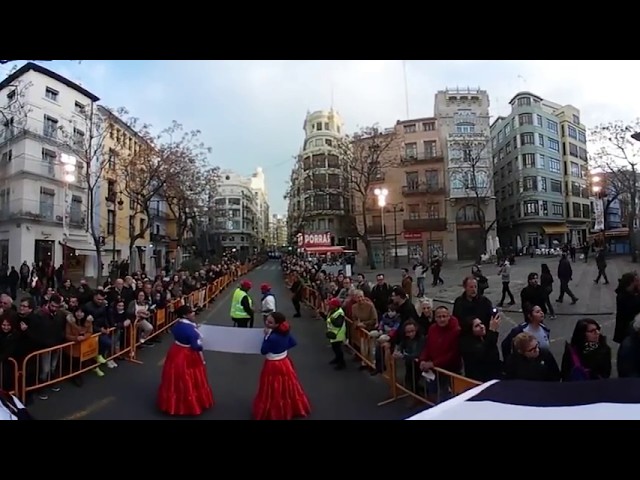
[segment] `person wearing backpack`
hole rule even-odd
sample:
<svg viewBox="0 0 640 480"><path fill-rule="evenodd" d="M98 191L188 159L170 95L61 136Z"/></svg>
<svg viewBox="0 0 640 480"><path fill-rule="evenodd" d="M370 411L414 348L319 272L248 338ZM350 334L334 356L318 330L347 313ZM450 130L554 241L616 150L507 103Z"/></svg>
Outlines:
<svg viewBox="0 0 640 480"><path fill-rule="evenodd" d="M603 379L610 378L612 369L611 348L607 343L606 338L601 332L601 327L595 320L588 318L577 320L570 342L566 343L561 365L562 378L564 382Z"/></svg>

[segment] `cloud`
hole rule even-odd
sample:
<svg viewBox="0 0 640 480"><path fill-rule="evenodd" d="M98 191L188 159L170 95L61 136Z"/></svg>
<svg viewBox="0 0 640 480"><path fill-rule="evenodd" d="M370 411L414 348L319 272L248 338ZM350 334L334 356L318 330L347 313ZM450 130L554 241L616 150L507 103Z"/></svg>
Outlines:
<svg viewBox="0 0 640 480"><path fill-rule="evenodd" d="M375 123L388 127L406 116L406 100L402 60L393 60L283 61L85 61L81 63L58 61L48 64L50 68L81 82L111 106L126 106L136 117L161 129L175 119L190 129L202 129L203 140L213 148L212 163L250 175L259 165L265 169L273 213L284 213L287 207L282 197L293 161L303 142L303 123L306 112L329 108L332 103L342 116L349 131ZM405 61L408 90L409 116L413 118L432 116L434 93L446 87L482 87L490 93L492 115L508 114L510 97L520 90L528 90L557 103L574 105L581 110L583 122L590 126L618 119L628 121L638 116L640 109L640 96L635 95L635 80L640 61L484 61L480 60L424 61Z"/></svg>

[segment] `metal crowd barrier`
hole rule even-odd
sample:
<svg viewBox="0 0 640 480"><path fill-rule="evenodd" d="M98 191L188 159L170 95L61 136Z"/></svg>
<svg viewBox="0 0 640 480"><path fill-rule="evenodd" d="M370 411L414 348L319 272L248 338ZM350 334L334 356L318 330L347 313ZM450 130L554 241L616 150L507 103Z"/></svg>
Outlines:
<svg viewBox="0 0 640 480"><path fill-rule="evenodd" d="M139 334L139 321L137 320L122 328L111 328L105 333L95 333L81 342L69 342L31 353L24 358L21 363L12 358L0 362L0 388L17 396L25 403L28 393L72 379L98 367L104 362L122 360L140 364L144 363L138 359L138 351L144 343ZM187 304L194 308L205 309L225 289L236 280L260 264L260 262L235 268L224 276L217 279L211 284L171 302L164 308L156 311L147 319L153 327L152 332L145 338L145 342L166 332L177 320L175 310L179 305ZM106 355L102 355L100 365L97 360L99 354L106 350Z"/></svg>
<svg viewBox="0 0 640 480"><path fill-rule="evenodd" d="M345 344L354 355L355 360L368 367L376 370L389 385L390 393L390 399L379 402L377 406L382 406L400 399L410 397L419 402L429 405L434 405L446 400L482 383L457 374L438 368L431 369L435 378L426 378L419 369L419 362L395 355L389 342L381 342L367 330L357 326L355 322L347 317L347 340ZM303 302L310 308L319 313L326 314L327 306L317 291L305 284L303 291ZM285 282L290 286L293 279L291 274L285 276Z"/></svg>

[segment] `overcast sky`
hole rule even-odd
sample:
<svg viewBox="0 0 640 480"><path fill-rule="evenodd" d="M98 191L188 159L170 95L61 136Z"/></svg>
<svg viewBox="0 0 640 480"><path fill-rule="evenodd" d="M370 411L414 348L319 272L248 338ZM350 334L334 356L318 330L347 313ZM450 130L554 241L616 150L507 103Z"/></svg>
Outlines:
<svg viewBox="0 0 640 480"><path fill-rule="evenodd" d="M272 213L286 213L286 203L282 197L293 161L303 141L303 122L306 112L330 108L333 89L333 104L342 116L349 132L366 125L392 126L397 120L406 118L405 97L402 61L85 61L80 62L61 61L47 62L45 66L81 84L99 96L104 104L111 107L126 107L135 116L157 127L167 126L173 119L183 123L187 129L201 129L204 141L213 148L210 163L248 175L261 166L265 171ZM630 121L640 116L640 96L637 89L640 61L406 61L410 118L432 116L434 92L445 87L480 87L489 91L492 115L506 115L509 110L508 101L517 91L528 90L558 103L574 105L581 110L582 120L589 127L612 120ZM8 74L8 65L1 70Z"/></svg>

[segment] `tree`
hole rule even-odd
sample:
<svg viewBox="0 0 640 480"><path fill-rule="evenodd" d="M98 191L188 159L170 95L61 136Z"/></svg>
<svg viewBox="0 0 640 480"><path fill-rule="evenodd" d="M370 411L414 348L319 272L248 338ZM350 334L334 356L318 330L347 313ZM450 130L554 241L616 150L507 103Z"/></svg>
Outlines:
<svg viewBox="0 0 640 480"><path fill-rule="evenodd" d="M375 184L388 169L393 168L399 164L399 152L395 130L381 131L377 125L361 128L358 132L350 136L346 136L336 143L336 149L346 175L346 183L343 187L343 205L351 231L359 238L366 250L369 264L371 268L375 268L375 264L371 239L368 232L369 224L367 213ZM359 206L356 210L353 205Z"/></svg>
<svg viewBox="0 0 640 480"><path fill-rule="evenodd" d="M64 149L75 158L76 162L74 175L76 179L74 183L86 189L86 210L82 213L81 218L73 218L73 212L67 209L72 203L71 198L65 198L65 225L81 222L82 227L91 235L95 249L97 270L96 279L97 285L101 285L102 267L102 234L100 222L100 206L101 200L99 196L101 183L104 179L104 173L110 160L110 154L106 144L110 131L111 119L101 112L107 111L118 117L123 124L135 123L135 119L129 119L127 110L123 108L112 110L91 109L82 113L82 120L71 122L67 125L60 125L60 134Z"/></svg>
<svg viewBox="0 0 640 480"><path fill-rule="evenodd" d="M121 181L121 192L129 199L131 208L129 250L133 256L136 241L145 238L150 229L153 216L152 206L155 200L160 197L169 181L182 178L183 169L188 168L194 152L200 150L199 131L185 132L180 124L174 121L169 127L164 129L157 135L152 134L149 125L140 125L136 122L132 122L132 130L135 134L139 148L120 150L121 155L118 160L118 176Z"/></svg>
<svg viewBox="0 0 640 480"><path fill-rule="evenodd" d="M478 136L466 140L454 141L449 144L449 165L452 172L452 187L456 184L462 186L466 193L473 201L473 221L482 228L482 241L476 258L479 262L485 250L488 236L496 222L496 218L487 224L487 216L482 206L482 200L493 196L493 178L490 172L491 161L489 147L490 137Z"/></svg>
<svg viewBox="0 0 640 480"><path fill-rule="evenodd" d="M27 82L22 79L17 79L12 82L4 89L7 102L2 106L0 106L0 121L5 130L5 141L12 137L22 132L27 126L27 121L30 110L25 100L27 91L31 86L31 82ZM8 76L15 71L15 67L11 72ZM8 132L9 138L6 137Z"/></svg>
<svg viewBox="0 0 640 480"><path fill-rule="evenodd" d="M590 132L591 142L596 146L592 154L593 167L606 173L607 179L613 191L618 195L616 196L629 204L627 221L629 232L629 238L632 262L638 262L638 256L636 251L635 224L638 214L638 175L639 171L638 160L640 156L640 142L633 138L640 130L640 118L628 123L617 121L599 125Z"/></svg>
<svg viewBox="0 0 640 480"><path fill-rule="evenodd" d="M208 166L205 159L211 150L202 144L191 143L185 146L184 158L181 162L182 169L179 176L168 178L162 193L170 210L175 217L177 224L176 228L178 245L182 245L188 230L195 237L200 224L208 215L212 200L216 193L219 177L219 168Z"/></svg>

